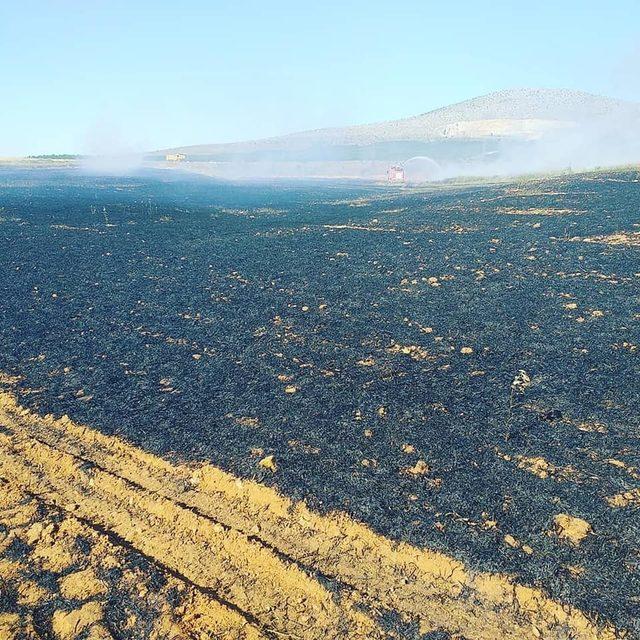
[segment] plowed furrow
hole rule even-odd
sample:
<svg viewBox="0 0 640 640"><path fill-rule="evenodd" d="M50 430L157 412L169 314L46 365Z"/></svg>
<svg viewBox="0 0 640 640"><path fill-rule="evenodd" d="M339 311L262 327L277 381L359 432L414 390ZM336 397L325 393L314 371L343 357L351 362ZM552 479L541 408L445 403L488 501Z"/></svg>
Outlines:
<svg viewBox="0 0 640 640"><path fill-rule="evenodd" d="M96 468L90 468L78 458L24 436L13 434L0 436L0 476L11 483L115 534L146 556L159 562L200 588L214 592L243 611L248 612L265 629L294 637L315 638L374 638L384 636L367 617L335 602L332 594L297 567L285 562L263 546L236 531L225 529L166 499L134 487L124 479Z"/></svg>
<svg viewBox="0 0 640 640"><path fill-rule="evenodd" d="M613 628L598 624L576 608L552 600L544 591L519 585L508 575L472 573L462 563L443 554L388 540L342 513L321 516L256 482L243 481L210 465L192 466L172 464L118 439L77 424L66 418L38 417L20 408L10 394L0 394L0 410L15 436L21 433L23 450L33 459L41 451L41 459L33 463L45 469L39 481L43 490L62 463L50 467L49 456L59 456L61 460L88 460L100 467L91 471L78 468L75 475L85 474L97 499L88 506L94 519L104 518L99 501L127 490L133 497L135 507L119 500L118 508L143 520L144 536L135 535L135 545L146 544L155 558L179 535L189 547L183 574L207 583L241 608L251 611L263 624L274 625L281 616L293 615L297 598L305 598L305 612L286 628L299 630L308 618L322 622L318 635L349 633L349 625L366 638L381 633L369 620L332 602L329 594L307 576L299 567L307 567L333 578L364 595L375 608L388 608L420 621L424 630L442 629L472 640L538 638L588 640L608 640L618 636ZM230 585L229 575L251 576L256 570L258 590L271 594L257 614L250 593L250 580ZM244 564L233 550L238 541L261 559L255 566ZM208 560L229 569L229 573L199 566ZM318 612L326 607L327 618L334 621L332 626ZM62 474L56 490L70 478ZM296 560L298 567L286 562L282 556ZM33 469L24 471L25 478L33 475ZM206 553L213 541L214 554ZM117 520L111 526L122 526Z"/></svg>

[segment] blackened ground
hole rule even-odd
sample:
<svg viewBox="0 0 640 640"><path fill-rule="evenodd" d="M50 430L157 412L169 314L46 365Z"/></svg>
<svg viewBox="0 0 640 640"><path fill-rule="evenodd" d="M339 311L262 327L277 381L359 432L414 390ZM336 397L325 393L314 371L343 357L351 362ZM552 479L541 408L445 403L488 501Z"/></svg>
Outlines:
<svg viewBox="0 0 640 640"><path fill-rule="evenodd" d="M640 634L637 618L640 560L637 509L612 509L604 498L640 485L632 470L606 462L613 459L638 468L639 248L584 242L583 238L638 230L640 183L635 172L587 175L508 184L401 191L363 185L234 185L150 175L123 179L84 177L72 173L4 170L0 176L0 370L23 377L21 402L44 412L64 413L108 433L116 433L149 450L181 460L209 460L240 475L259 477L319 509L343 509L386 535L449 552L478 568L516 573L521 579ZM595 533L575 548L548 534L557 513L566 513L589 520ZM540 479L503 456L541 457L570 474ZM532 379L522 393L512 392L511 384L520 369ZM530 555L503 543L507 533L534 550ZM275 474L256 465L267 454L275 454ZM428 463L428 474L407 472L419 459ZM495 519L496 529L481 524Z"/></svg>

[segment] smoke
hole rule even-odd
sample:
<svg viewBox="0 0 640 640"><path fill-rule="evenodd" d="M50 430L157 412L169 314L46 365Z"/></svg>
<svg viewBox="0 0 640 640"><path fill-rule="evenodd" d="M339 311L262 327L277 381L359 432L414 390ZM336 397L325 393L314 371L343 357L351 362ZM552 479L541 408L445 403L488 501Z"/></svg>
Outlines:
<svg viewBox="0 0 640 640"><path fill-rule="evenodd" d="M87 174L96 175L125 175L134 173L142 167L143 155L141 150L145 146L139 143L133 143L130 137L126 136L117 125L107 119L102 119L90 128L86 135L83 146L85 151L81 164L81 170Z"/></svg>
<svg viewBox="0 0 640 640"><path fill-rule="evenodd" d="M407 180L415 182L434 181L466 176L488 177L493 176L514 176L529 174L588 170L640 163L640 112L632 109L621 109L613 113L597 118L575 122L568 126L550 131L535 140L502 139L496 150L471 159L442 161L438 166L428 166L423 162L415 167L417 158L407 161Z"/></svg>
<svg viewBox="0 0 640 640"><path fill-rule="evenodd" d="M406 180L410 182L423 182L441 179L445 176L445 171L441 165L432 158L425 156L416 156L403 163Z"/></svg>
<svg viewBox="0 0 640 640"><path fill-rule="evenodd" d="M408 182L417 183L469 176L486 177L587 170L640 163L640 104L604 98L579 92L538 90L525 90L523 96L516 92L514 102L508 109L494 96L496 104L478 113L472 109L452 114L450 122L422 130L411 121L403 128L392 122L354 130L348 128L305 132L264 140L222 145L207 145L185 150L188 160L168 166L174 169L233 180L296 179L344 179L385 180L390 165L402 165ZM119 153L117 165L121 168L123 155ZM487 102L489 96L475 101ZM137 156L124 156L130 161Z"/></svg>
<svg viewBox="0 0 640 640"><path fill-rule="evenodd" d="M640 163L640 108L622 103L620 107L604 115L570 122L548 128L536 138L506 137L487 138L489 151L479 153L484 144L465 145L458 139L441 139L440 155L424 156L394 155L389 157L388 149L383 152L374 146L346 148L329 145L303 148L288 147L286 153L274 148L260 154L242 149L208 160L194 156L186 162L177 164L172 168L232 180L297 179L349 179L384 180L389 166L399 164L404 167L407 182L417 183L463 177L515 176L529 174L587 170Z"/></svg>

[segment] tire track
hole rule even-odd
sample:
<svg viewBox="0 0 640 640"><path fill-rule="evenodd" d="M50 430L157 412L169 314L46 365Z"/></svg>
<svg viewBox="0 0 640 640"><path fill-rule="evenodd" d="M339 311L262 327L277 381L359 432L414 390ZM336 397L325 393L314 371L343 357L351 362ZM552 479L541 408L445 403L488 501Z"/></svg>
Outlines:
<svg viewBox="0 0 640 640"><path fill-rule="evenodd" d="M472 573L461 563L446 555L388 540L342 514L319 515L256 482L242 481L212 466L175 465L132 446L122 440L74 423L67 418L39 417L20 407L12 395L0 392L0 416L9 433L0 436L0 475L63 506L69 503L88 520L116 533L147 556L156 559L197 585L212 590L253 617L267 630L307 638L374 638L386 635L373 621L354 609L347 598L338 599L316 580L310 578L305 569L321 573L349 586L375 609L390 609L420 623L423 632L439 629L474 640L533 638L603 640L619 637L614 628L597 623L575 608L553 601L543 591L517 584L510 576Z"/></svg>
<svg viewBox="0 0 640 640"><path fill-rule="evenodd" d="M154 559L145 556L116 534L80 517L65 512L43 499L0 481L0 524L7 534L0 543L0 554L18 540L26 547L18 559L0 559L0 584L6 588L10 579L20 598L13 613L0 613L0 639L13 640L28 638L50 638L53 630L57 637L77 634L65 621L92 628L91 640L114 640L108 627L114 627L113 604L122 612L123 600L130 603L125 606L130 612L125 624L131 636L159 640L182 640L205 637L241 640L273 640L279 637L260 630L251 616L219 598L217 594L202 589ZM52 568L60 578L57 585L49 581L46 588L34 582L34 577ZM98 615L88 620L80 614L89 601ZM147 580L154 582L154 592L151 601L144 601ZM120 576L109 581L108 573L115 568ZM144 559L152 569L139 569ZM137 605L133 618L131 604ZM82 541L81 547L76 547L78 539Z"/></svg>

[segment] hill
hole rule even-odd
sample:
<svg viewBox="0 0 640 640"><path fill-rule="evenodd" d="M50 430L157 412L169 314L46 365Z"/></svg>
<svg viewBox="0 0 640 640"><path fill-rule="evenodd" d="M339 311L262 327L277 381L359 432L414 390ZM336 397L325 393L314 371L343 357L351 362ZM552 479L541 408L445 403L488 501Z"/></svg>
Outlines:
<svg viewBox="0 0 640 640"><path fill-rule="evenodd" d="M314 165L330 163L333 174L341 168L333 163L360 163L347 166L351 169L382 171L383 166L363 167L363 162L388 164L426 156L440 167L463 164L467 167L481 159L483 167L489 162L495 170L495 160L517 157L526 149L525 156L530 155L532 146L545 148L550 144L573 149L577 140L591 140L595 135L601 147L603 137L610 138L604 158L620 155L620 161L628 161L629 153L618 153L620 144L625 147L629 146L629 131L636 131L640 120L640 104L632 103L573 90L520 88L496 92L407 118L370 124L305 131L276 137L235 143L194 145L158 151L156 157L169 153L182 153L191 162L250 163L255 169L255 163L316 163L305 167L322 172L322 168ZM573 164L563 150L562 163ZM575 154L577 160L585 156L584 148ZM286 168L270 166L269 171Z"/></svg>

